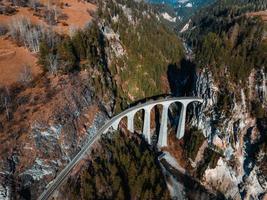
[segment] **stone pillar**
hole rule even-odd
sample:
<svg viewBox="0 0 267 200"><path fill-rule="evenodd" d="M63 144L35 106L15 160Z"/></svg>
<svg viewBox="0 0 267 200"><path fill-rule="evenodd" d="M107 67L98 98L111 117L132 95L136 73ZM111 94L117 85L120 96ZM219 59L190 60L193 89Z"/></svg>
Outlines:
<svg viewBox="0 0 267 200"><path fill-rule="evenodd" d="M168 126L167 128L168 120L168 110L170 103L163 103L165 104L161 104L163 105L163 109L161 119L160 130L158 140L158 148L167 146L167 136Z"/></svg>
<svg viewBox="0 0 267 200"><path fill-rule="evenodd" d="M201 102L201 103L204 101L200 100L193 99L189 100L191 99L187 99L185 100L179 100L179 101L182 105L182 106L179 119L179 123L177 129L176 136L179 140L180 139L184 136L185 129L186 113L187 108L188 104L190 104L192 102Z"/></svg>
<svg viewBox="0 0 267 200"><path fill-rule="evenodd" d="M121 118L118 119L111 124L113 125L111 125L114 130L118 130L118 127L121 120Z"/></svg>
<svg viewBox="0 0 267 200"><path fill-rule="evenodd" d="M103 133L104 134L106 134L109 130L109 128L108 128L104 130Z"/></svg>
<svg viewBox="0 0 267 200"><path fill-rule="evenodd" d="M188 104L186 103L182 103L181 112L180 111L179 121L178 128L177 126L177 131L176 135L177 139L181 139L184 136L185 128L186 113L187 107Z"/></svg>
<svg viewBox="0 0 267 200"><path fill-rule="evenodd" d="M132 112L127 115L127 126L128 130L132 133L134 133L134 117L137 111L134 111Z"/></svg>
<svg viewBox="0 0 267 200"><path fill-rule="evenodd" d="M143 133L145 139L147 140L148 144L151 144L151 139L150 124L150 120L151 108L152 110L153 106L147 106L145 107L144 108L145 113L144 116Z"/></svg>

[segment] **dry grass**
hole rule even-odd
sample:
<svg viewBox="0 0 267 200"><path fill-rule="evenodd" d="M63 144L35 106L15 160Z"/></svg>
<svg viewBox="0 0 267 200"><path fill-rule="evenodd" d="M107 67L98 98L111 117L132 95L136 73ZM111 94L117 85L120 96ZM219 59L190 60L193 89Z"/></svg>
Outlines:
<svg viewBox="0 0 267 200"><path fill-rule="evenodd" d="M248 16L258 16L262 18L263 20L263 21L267 22L267 10L265 11L253 12L248 14Z"/></svg>
<svg viewBox="0 0 267 200"><path fill-rule="evenodd" d="M17 82L20 78L20 74L23 69L24 64L25 65L29 65L31 68L32 75L35 77L39 75L42 72L41 67L36 64L37 60L36 56L30 52L30 51L23 47L19 47L15 44L9 39L4 37L0 37L0 85L3 85L8 86L12 84Z"/></svg>
<svg viewBox="0 0 267 200"><path fill-rule="evenodd" d="M62 19L58 18L57 25L53 26L54 30L60 34L69 34L69 30L72 28L78 29L82 28L91 21L92 17L90 13L96 11L96 6L90 3L77 0L61 0L55 1L45 0L41 0L43 6L40 11L36 12L32 9L28 8L17 8L17 12L13 15L0 15L1 24L9 24L12 17L17 16L23 16L27 18L34 24L42 24L46 26L49 25L45 21L41 16L44 15L44 8L51 9L56 9L59 15L66 16Z"/></svg>
<svg viewBox="0 0 267 200"><path fill-rule="evenodd" d="M56 31L59 33L69 33L69 30L72 28L83 28L87 23L91 21L92 17L88 12L89 11L94 11L96 8L96 6L92 4L88 3L85 3L81 1L75 0L64 0L63 2L68 4L68 6L63 6L61 10L62 14L66 15L68 18L64 20L61 20L61 24L60 22L56 27Z"/></svg>
<svg viewBox="0 0 267 200"><path fill-rule="evenodd" d="M10 25L13 20L19 17L24 17L28 19L33 24L38 25L42 25L48 27L47 23L43 17L45 8L56 8L60 14L66 17L59 18L56 24L52 27L57 33L62 34L71 34L72 29L79 29L84 27L92 18L92 17L89 13L94 11L97 7L93 4L77 0L40 0L44 6L40 8L41 10L37 13L32 9L25 7L16 7L17 12L12 15L0 15L0 19L1 25L6 26ZM33 76L36 76L42 72L41 68L36 64L37 60L36 55L32 54L30 51L25 48L18 46L5 36L0 36L0 85L8 86L14 83L18 80L23 65L30 65L32 72ZM1 2L5 4L5 1ZM50 1L50 4L47 2Z"/></svg>

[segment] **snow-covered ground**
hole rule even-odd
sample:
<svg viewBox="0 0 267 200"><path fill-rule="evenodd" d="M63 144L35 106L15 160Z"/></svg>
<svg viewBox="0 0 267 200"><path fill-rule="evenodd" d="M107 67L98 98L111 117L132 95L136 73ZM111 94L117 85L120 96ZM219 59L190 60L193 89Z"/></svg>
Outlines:
<svg viewBox="0 0 267 200"><path fill-rule="evenodd" d="M179 3L183 4L188 2L190 0L178 0Z"/></svg>
<svg viewBox="0 0 267 200"><path fill-rule="evenodd" d="M228 166L227 165L221 157L218 162L217 167L213 169L208 169L205 171L205 175L204 175L206 183L208 183L212 188L216 188L219 186L223 188L223 190L227 191L227 193L223 194L227 197L233 197L239 194L238 184L242 181L242 176L238 176L234 171L229 170ZM237 199L241 199L240 195Z"/></svg>
<svg viewBox="0 0 267 200"><path fill-rule="evenodd" d="M170 16L167 12L163 13L162 12L162 17L167 20L171 22L175 22L176 21L176 17L174 17Z"/></svg>
<svg viewBox="0 0 267 200"><path fill-rule="evenodd" d="M184 26L180 31L180 33L182 33L188 30L189 27L191 22L191 18Z"/></svg>
<svg viewBox="0 0 267 200"><path fill-rule="evenodd" d="M184 185L177 180L163 165L162 163L161 166L161 167L165 176L166 182L172 199L177 199L182 200L186 199L185 189ZM165 159L171 166L179 171L184 174L185 174L185 169L180 166L174 157L171 156L170 153L165 151L164 154L164 156L160 159Z"/></svg>
<svg viewBox="0 0 267 200"><path fill-rule="evenodd" d="M170 153L165 151L164 154L163 159L164 159L173 167L182 173L185 174L185 169L179 165L179 164L174 157L170 155Z"/></svg>
<svg viewBox="0 0 267 200"><path fill-rule="evenodd" d="M5 186L1 184L0 185L0 199L3 200L9 200L10 198L10 194L9 187Z"/></svg>
<svg viewBox="0 0 267 200"><path fill-rule="evenodd" d="M187 7L193 7L192 3L188 3L184 6Z"/></svg>
<svg viewBox="0 0 267 200"><path fill-rule="evenodd" d="M44 176L51 175L56 172L54 170L50 165L44 164L46 163L42 160L37 158L35 161L35 164L32 166L33 167L25 171L22 175L29 175L35 180L41 180Z"/></svg>

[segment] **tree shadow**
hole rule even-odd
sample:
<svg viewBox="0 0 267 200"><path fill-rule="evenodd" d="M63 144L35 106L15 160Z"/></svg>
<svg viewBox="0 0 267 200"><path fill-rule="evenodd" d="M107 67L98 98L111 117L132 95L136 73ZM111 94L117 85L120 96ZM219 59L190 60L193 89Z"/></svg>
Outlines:
<svg viewBox="0 0 267 200"><path fill-rule="evenodd" d="M178 63L169 64L168 66L167 75L168 80L170 89L173 96L187 96L192 95L192 93L196 79L196 67L194 63L184 58Z"/></svg>

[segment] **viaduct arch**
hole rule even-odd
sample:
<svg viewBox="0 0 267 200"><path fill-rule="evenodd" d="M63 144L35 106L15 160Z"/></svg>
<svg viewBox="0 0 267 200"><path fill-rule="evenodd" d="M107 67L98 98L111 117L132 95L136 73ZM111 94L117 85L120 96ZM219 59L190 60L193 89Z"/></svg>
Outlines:
<svg viewBox="0 0 267 200"><path fill-rule="evenodd" d="M204 101L200 98L192 97L184 97L180 98L171 98L153 101L153 100L147 102L143 104L139 104L135 106L124 111L111 119L111 124L102 132L104 133L108 132L109 129L112 128L117 131L120 121L125 117L127 117L127 128L130 132L134 132L134 117L137 112L144 109L144 121L142 133L149 144L151 144L150 127L150 120L151 122L150 115L151 111L155 106L160 105L163 107L159 133L158 148L167 146L167 130L168 110L170 105L177 102L181 104L181 110L176 135L177 139L181 139L184 135L185 129L185 123L187 106L191 103L196 102L202 103Z"/></svg>

